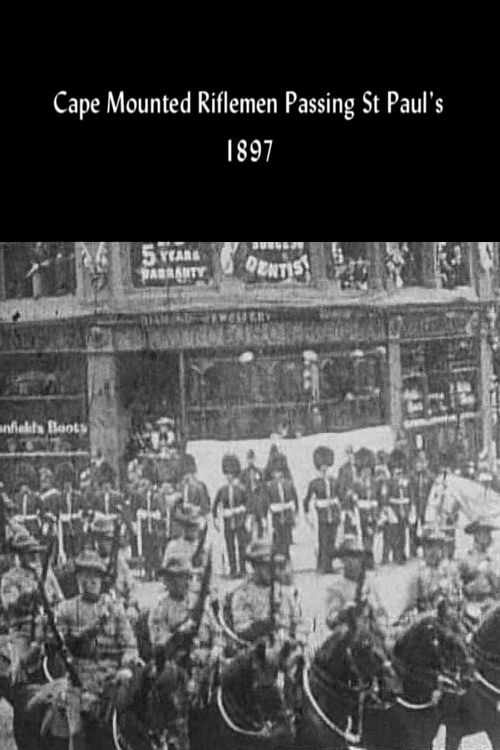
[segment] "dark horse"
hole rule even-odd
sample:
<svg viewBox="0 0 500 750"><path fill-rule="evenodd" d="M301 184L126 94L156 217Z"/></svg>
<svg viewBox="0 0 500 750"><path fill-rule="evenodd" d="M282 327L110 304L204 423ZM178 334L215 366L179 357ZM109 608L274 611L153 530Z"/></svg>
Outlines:
<svg viewBox="0 0 500 750"><path fill-rule="evenodd" d="M403 696L397 698L388 715L391 727L391 744L377 742L377 746L390 748L404 747L410 750L429 750L445 715L456 710L472 678L472 662L465 642L441 620L433 616L424 616L411 626L396 642L393 652L393 663L403 683Z"/></svg>
<svg viewBox="0 0 500 750"><path fill-rule="evenodd" d="M395 697L401 692L402 686L391 664L384 634L377 625L372 609L368 606L351 606L340 612L332 626L333 632L319 648L310 662L305 665L302 677L303 699L297 722L297 732L296 745L301 748L313 747L335 749L362 743L366 746L367 739L379 726L387 705L392 705Z"/></svg>
<svg viewBox="0 0 500 750"><path fill-rule="evenodd" d="M475 678L459 703L443 713L443 722L446 727L446 750L457 750L463 737L480 732L486 732L493 748L500 748L500 604L485 614L472 640L471 649L475 662Z"/></svg>
<svg viewBox="0 0 500 750"><path fill-rule="evenodd" d="M289 644L284 644L280 649L263 639L244 648L221 666L203 703L190 709L190 738L191 750L205 750L212 747L230 750L269 750L279 748L290 748L294 741L293 715L285 703L285 687L280 678L283 674L285 658L289 651Z"/></svg>
<svg viewBox="0 0 500 750"><path fill-rule="evenodd" d="M179 689L178 684L183 678L175 665L163 665L159 672L154 663L135 669L132 680L125 691L111 687L110 694L114 698L97 717L93 711L84 710L85 696L80 689L71 688L65 676L44 684L24 683L6 688L4 696L12 705L14 712L14 736L19 750L66 750L70 747L76 750L170 750L186 746L178 735L178 718L183 714L183 707L178 704ZM73 696L74 700L67 700L68 693Z"/></svg>

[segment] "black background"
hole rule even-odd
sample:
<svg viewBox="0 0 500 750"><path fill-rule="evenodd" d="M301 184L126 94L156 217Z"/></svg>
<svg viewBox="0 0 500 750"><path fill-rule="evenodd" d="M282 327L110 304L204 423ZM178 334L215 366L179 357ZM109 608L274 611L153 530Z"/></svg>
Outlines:
<svg viewBox="0 0 500 750"><path fill-rule="evenodd" d="M35 49L5 77L2 100L2 167L4 226L13 218L52 226L89 227L100 223L132 232L134 228L179 223L206 226L253 226L269 223L279 226L358 227L447 225L488 223L497 212L498 151L497 51L472 35L464 39L422 36L415 42L404 33L392 31L388 42L374 34L368 43L358 39L340 48L338 35L331 35L329 44L309 36L309 44L266 46L265 40L250 47L232 37L219 47L212 38L203 44L165 40L162 48L142 37L140 47L120 39L115 46L90 37L82 48L76 41L66 47ZM310 97L331 94L358 98L356 116L349 122L338 115L279 116L92 115L81 122L74 116L55 114L52 101L57 90L67 90L71 95L106 98L107 90L123 91L129 96L183 96L187 90L227 90L234 96L275 96L282 102L286 88ZM445 100L443 115L361 115L359 98L366 89L384 96L387 89L397 90L404 96L418 96L426 88ZM227 138L274 139L270 163L226 163Z"/></svg>

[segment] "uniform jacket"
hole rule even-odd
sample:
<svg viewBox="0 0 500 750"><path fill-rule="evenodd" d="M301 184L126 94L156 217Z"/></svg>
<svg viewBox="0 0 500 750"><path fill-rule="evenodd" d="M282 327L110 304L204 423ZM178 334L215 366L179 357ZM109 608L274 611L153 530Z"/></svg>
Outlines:
<svg viewBox="0 0 500 750"><path fill-rule="evenodd" d="M35 609L38 598L38 587L34 572L17 565L6 572L1 581L0 588L0 595L3 608L7 614L8 626L18 631L30 626L33 613L39 611ZM53 571L49 568L44 586L50 603L56 605L62 601L64 597Z"/></svg>
<svg viewBox="0 0 500 750"><path fill-rule="evenodd" d="M124 504L124 499L123 494L113 489L106 493L101 490L88 494L86 501L86 508L87 512L98 512L105 515L121 514Z"/></svg>
<svg viewBox="0 0 500 750"><path fill-rule="evenodd" d="M249 499L244 486L239 482L231 485L227 484L223 485L217 492L213 506L212 512L215 520L220 507L224 522L224 528L232 530L242 528L245 524L246 516L249 511Z"/></svg>
<svg viewBox="0 0 500 750"><path fill-rule="evenodd" d="M269 499L266 485L263 478L263 472L256 467L244 469L241 475L241 482L246 489L247 495L249 499L249 511L258 517L263 518L267 516L269 509Z"/></svg>
<svg viewBox="0 0 500 750"><path fill-rule="evenodd" d="M38 494L30 490L25 492L18 491L13 497L16 507L16 514L22 516L35 516L39 514L40 506Z"/></svg>
<svg viewBox="0 0 500 750"><path fill-rule="evenodd" d="M309 507L311 500L315 500L315 505L318 516L319 523L340 523L340 507L338 499L338 490L336 481L331 477L318 476L310 482L303 505L305 514L309 512Z"/></svg>
<svg viewBox="0 0 500 750"><path fill-rule="evenodd" d="M199 508L201 513L206 514L210 513L210 497L206 486L201 480L196 479L187 482L183 482L179 489L182 495L184 505L193 505Z"/></svg>
<svg viewBox="0 0 500 750"><path fill-rule="evenodd" d="M421 613L435 609L441 598L445 598L449 605L459 605L461 598L462 586L458 570L455 565L448 561L444 561L436 568L432 568L421 562L418 572L411 582L409 589L406 610L418 609Z"/></svg>
<svg viewBox="0 0 500 750"><path fill-rule="evenodd" d="M419 517L425 521L425 513L428 499L434 480L432 474L428 471L422 472L413 472L410 476L410 482L409 487L410 497L412 504L416 509Z"/></svg>
<svg viewBox="0 0 500 750"><path fill-rule="evenodd" d="M500 596L500 570L498 565L488 551L482 552L474 547L459 564L459 571L464 587L464 593L467 599L474 601L481 601L489 598L498 599Z"/></svg>
<svg viewBox="0 0 500 750"><path fill-rule="evenodd" d="M354 465L349 462L347 462L341 466L339 470L337 480L339 494L341 501L345 499L347 492L359 478L358 473Z"/></svg>
<svg viewBox="0 0 500 750"><path fill-rule="evenodd" d="M117 572L115 580L111 587L115 592L117 596L123 600L126 606L134 602L135 582L131 571L127 563L120 554L118 554L117 565ZM109 557L101 557L107 567L109 563Z"/></svg>
<svg viewBox="0 0 500 750"><path fill-rule="evenodd" d="M62 496L60 491L55 488L51 488L39 494L39 507L42 517L48 517L52 516L55 518L59 514Z"/></svg>
<svg viewBox="0 0 500 750"><path fill-rule="evenodd" d="M268 484L269 504L270 512L273 520L273 524L293 525L294 519L294 514L299 511L298 499L294 484L291 480L286 478L281 481L273 480Z"/></svg>
<svg viewBox="0 0 500 750"><path fill-rule="evenodd" d="M191 591L187 596L180 601L172 598L169 593L163 595L149 613L148 622L151 644L154 648L166 646L172 636L175 629L192 616L193 608L196 600ZM207 605L205 605L198 632L195 639L197 647L209 649L223 645L222 635Z"/></svg>
<svg viewBox="0 0 500 750"><path fill-rule="evenodd" d="M236 588L229 597L229 607L232 622L228 623L237 635L243 634L255 624L268 621L270 616L270 586L260 585L251 578ZM295 638L303 640L307 637L299 601L292 587L275 583L275 620L279 635L283 638Z"/></svg>

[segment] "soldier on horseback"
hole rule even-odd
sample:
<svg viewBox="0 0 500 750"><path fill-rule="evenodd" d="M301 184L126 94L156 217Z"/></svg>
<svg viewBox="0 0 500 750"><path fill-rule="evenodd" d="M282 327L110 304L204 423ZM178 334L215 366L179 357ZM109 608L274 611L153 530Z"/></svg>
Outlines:
<svg viewBox="0 0 500 750"><path fill-rule="evenodd" d="M42 565L40 554L45 548L36 541L24 528L10 541L10 548L16 555L16 563L3 575L0 586L0 595L3 609L6 615L12 650L11 672L13 683L20 681L24 678L23 670L32 651L32 645L40 641L40 630L43 621L40 617L40 604L38 592L37 571L41 571ZM63 599L62 592L52 570L47 568L45 584L47 595L52 604L59 604Z"/></svg>

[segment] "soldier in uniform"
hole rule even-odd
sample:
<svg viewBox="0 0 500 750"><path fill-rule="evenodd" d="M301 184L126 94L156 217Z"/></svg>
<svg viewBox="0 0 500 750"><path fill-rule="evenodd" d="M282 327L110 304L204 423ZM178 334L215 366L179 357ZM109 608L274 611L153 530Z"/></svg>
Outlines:
<svg viewBox="0 0 500 750"><path fill-rule="evenodd" d="M269 503L266 486L263 477L263 473L255 464L255 451L249 450L247 454L247 465L241 475L241 482L245 486L253 519L253 531L259 539L263 537L266 530L267 518L269 510Z"/></svg>
<svg viewBox="0 0 500 750"><path fill-rule="evenodd" d="M410 498L411 506L414 516L410 525L410 555L416 558L422 528L425 524L425 518L428 498L433 484L434 478L430 471L426 454L422 449L417 455L414 466L414 469L410 475Z"/></svg>
<svg viewBox="0 0 500 750"><path fill-rule="evenodd" d="M447 537L442 529L427 525L422 532L422 543L424 558L420 564L417 574L412 580L408 591L406 607L398 624L402 631L406 627L425 614L436 614L441 603L445 604L447 617L451 628L458 627L461 618L462 608L462 586L456 566L447 559L446 552Z"/></svg>
<svg viewBox="0 0 500 750"><path fill-rule="evenodd" d="M45 539L57 533L57 521L60 510L62 498L61 493L55 486L55 480L53 471L46 466L42 466L39 471L40 479L39 508L41 524L41 538Z"/></svg>
<svg viewBox="0 0 500 750"><path fill-rule="evenodd" d="M268 459L266 466L263 473L263 478L265 483L269 483L273 478L273 467L276 461L276 459L281 460L283 467L283 474L286 479L292 479L291 473L288 464L286 457L283 453L281 453L277 445L273 443L270 448Z"/></svg>
<svg viewBox="0 0 500 750"><path fill-rule="evenodd" d="M17 478L14 484L14 501L16 505L16 513L18 520L29 532L34 538L39 538L40 532L40 518L39 497L37 492L39 484L39 480L36 472L34 468L27 464L21 464Z"/></svg>
<svg viewBox="0 0 500 750"><path fill-rule="evenodd" d="M295 517L299 510L298 499L295 487L291 479L286 479L287 466L285 456L277 455L270 467L273 479L268 483L269 503L273 532L273 543L277 552L283 554L286 560L290 560L290 547L293 542L292 531L295 524Z"/></svg>
<svg viewBox="0 0 500 750"><path fill-rule="evenodd" d="M397 537L398 518L393 507L390 503L390 495L391 475L387 464L388 458L386 452L380 451L377 455L377 462L374 469L374 476L375 496L378 506L378 526L382 531L382 535L383 547L381 564L388 564L392 553L394 555L394 548Z"/></svg>
<svg viewBox="0 0 500 750"><path fill-rule="evenodd" d="M358 466L357 468L354 450L352 446L348 445L345 450L346 456L346 462L340 466L337 479L337 480L341 503L346 499L348 490L350 490L359 477Z"/></svg>
<svg viewBox="0 0 500 750"><path fill-rule="evenodd" d="M269 635L273 630L277 641L278 650L287 641L306 642L307 638L298 595L286 581L286 557L278 552L274 554L275 577L274 586L274 611L270 612L271 558L271 545L263 540L253 542L246 556L253 568L253 573L227 597L225 612L230 628L242 639L252 642Z"/></svg>
<svg viewBox="0 0 500 750"><path fill-rule="evenodd" d="M3 575L0 586L0 597L3 609L6 615L12 649L12 673L14 681L21 679L23 663L29 657L31 644L40 638L39 598L37 578L42 572L42 565L40 555L44 548L23 528L10 542L10 547L16 556L16 563ZM49 601L55 606L64 599L58 583L49 566L46 577L45 587Z"/></svg>
<svg viewBox="0 0 500 750"><path fill-rule="evenodd" d="M391 454L390 459L390 467L392 475L392 479L390 485L390 503L398 520L396 532L396 537L394 541L394 561L398 564L404 564L406 561L406 535L408 524L410 510L409 481L405 475L406 465L406 458L403 452L395 449Z"/></svg>
<svg viewBox="0 0 500 750"><path fill-rule="evenodd" d="M488 606L500 599L500 569L490 550L493 541L492 532L499 529L486 519L478 518L464 528L464 532L473 536L473 545L467 556L459 562L459 571L464 589L464 595L467 601L477 605L482 614Z"/></svg>
<svg viewBox="0 0 500 750"><path fill-rule="evenodd" d="M116 578L112 581L105 581L106 586L115 591L117 597L122 600L127 615L132 623L137 618L138 610L138 606L135 588L135 582L131 571L127 563L118 551L116 571ZM103 516L99 516L94 521L92 527L92 532L96 547L96 550L107 571L109 568L111 556L113 552L114 530L114 522L112 518Z"/></svg>
<svg viewBox="0 0 500 750"><path fill-rule="evenodd" d="M218 531L217 513L220 507L224 525L224 532L231 578L237 578L245 575L245 555L248 538L247 530L248 498L245 488L240 482L241 468L240 461L236 455L226 454L222 460L222 471L228 481L217 492L212 510L215 524Z"/></svg>
<svg viewBox="0 0 500 750"><path fill-rule="evenodd" d="M56 484L61 493L61 504L58 517L58 530L59 544L66 556L72 559L77 557L83 549L84 538L83 533L83 494L74 488L76 479L74 467L70 463L66 462L59 466L56 472Z"/></svg>
<svg viewBox="0 0 500 750"><path fill-rule="evenodd" d="M163 538L164 522L161 515L158 492L159 477L157 468L151 460L143 469L140 487L135 496L135 508L137 529L138 549L139 556L143 557L146 580L150 581L155 580L161 560L161 551Z"/></svg>
<svg viewBox="0 0 500 750"><path fill-rule="evenodd" d="M186 454L182 462L182 468L183 478L179 489L182 494L184 506L191 505L197 506L202 514L206 516L210 513L210 497L206 485L197 478L197 465L194 456Z"/></svg>
<svg viewBox="0 0 500 750"><path fill-rule="evenodd" d="M107 462L103 462L95 469L95 484L97 488L95 492L89 497L89 507L86 509L92 518L97 512L106 516L122 516L124 499L122 494L114 488L116 480L116 474L112 466Z"/></svg>
<svg viewBox="0 0 500 750"><path fill-rule="evenodd" d="M185 556L190 561L191 569L191 589L194 593L199 592L202 579L207 567L211 553L205 539L206 525L206 520L197 507L189 506L182 517L178 517L183 529L183 536L171 540L166 546L161 567L164 571L167 567L169 560L173 557Z"/></svg>
<svg viewBox="0 0 500 750"><path fill-rule="evenodd" d="M332 467L334 462L334 454L331 448L320 446L313 452L313 463L320 475L310 482L303 505L306 518L308 517L310 504L313 499L317 513L318 535L318 570L323 573L332 573L332 559L334 555L337 533L340 521L340 507L338 499L338 492L335 480L327 475L328 469Z"/></svg>
<svg viewBox="0 0 500 750"><path fill-rule="evenodd" d="M139 659L136 639L121 602L103 592L103 579L106 573L106 565L95 551L86 550L78 556L75 562L80 593L76 596L63 602L56 612L56 624L74 658L75 667L82 683L81 710L87 719L86 728L89 740L94 735L98 740L99 724L105 717L113 700L114 685L118 683L123 691L125 686L130 683L134 670L143 663ZM49 642L52 636L48 633Z"/></svg>

